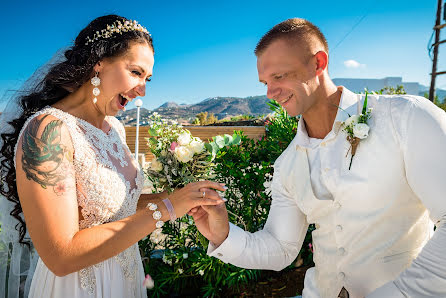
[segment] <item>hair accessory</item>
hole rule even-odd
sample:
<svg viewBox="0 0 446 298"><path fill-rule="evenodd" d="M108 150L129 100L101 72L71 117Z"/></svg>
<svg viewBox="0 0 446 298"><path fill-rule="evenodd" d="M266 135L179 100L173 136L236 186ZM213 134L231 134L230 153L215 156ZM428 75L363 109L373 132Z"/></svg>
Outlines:
<svg viewBox="0 0 446 298"><path fill-rule="evenodd" d="M123 24L119 19L110 25L107 25L106 29L102 29L101 31L96 31L93 37L87 36L85 45L95 42L101 38L106 39L111 37L115 34L121 34L121 36L123 32L135 31L139 31L151 35L146 28L142 26L136 21L126 20Z"/></svg>
<svg viewBox="0 0 446 298"><path fill-rule="evenodd" d="M99 77L98 76L98 72L96 72L95 76L91 79L91 83L94 87L92 92L94 96L93 100L93 104L94 102L96 105L97 99L97 97L100 93L100 89L97 87L100 85L101 81Z"/></svg>
<svg viewBox="0 0 446 298"><path fill-rule="evenodd" d="M176 220L177 218L176 214L175 213L174 209L169 199L170 198L166 198L161 201L165 204L165 205L168 211L170 218L170 219L172 222Z"/></svg>
<svg viewBox="0 0 446 298"><path fill-rule="evenodd" d="M165 223L161 220L160 219L162 218L162 214L161 211L157 210L158 208L157 204L153 203L148 203L146 207L148 209L152 211L154 211L152 215L152 216L156 221L156 225L155 223L156 228L162 228L164 224Z"/></svg>

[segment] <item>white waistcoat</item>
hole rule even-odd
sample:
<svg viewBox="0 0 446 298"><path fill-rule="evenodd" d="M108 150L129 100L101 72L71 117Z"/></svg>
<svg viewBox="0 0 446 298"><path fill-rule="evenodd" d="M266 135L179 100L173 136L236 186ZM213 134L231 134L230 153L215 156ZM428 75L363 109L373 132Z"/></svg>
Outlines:
<svg viewBox="0 0 446 298"><path fill-rule="evenodd" d="M316 282L322 297L327 298L336 297L343 286L349 291L351 297L363 297L387 282L396 278L399 273L409 266L433 233L433 226L426 208L413 192L405 179L405 169L401 151L390 122L390 100L375 105L371 124L371 132L368 139L361 141L354 159L352 170L348 170L349 158L340 155L344 167L335 174L341 184L336 187L336 193L332 193L334 200L320 200L315 197L312 188L306 149L297 145L288 149L296 150L295 154L287 154L281 162L280 171L281 183L288 193L293 194L298 206L306 216L309 224L315 223L316 229L313 233L314 261L316 265L315 272ZM349 143L345 141L345 151L349 150ZM372 97L370 106L376 104Z"/></svg>

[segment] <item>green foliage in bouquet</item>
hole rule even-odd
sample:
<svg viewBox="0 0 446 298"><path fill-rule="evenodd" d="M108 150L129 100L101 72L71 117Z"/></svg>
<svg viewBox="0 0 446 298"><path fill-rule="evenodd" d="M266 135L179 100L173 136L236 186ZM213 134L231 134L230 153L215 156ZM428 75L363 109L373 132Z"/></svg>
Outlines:
<svg viewBox="0 0 446 298"><path fill-rule="evenodd" d="M273 165L278 156L283 152L294 137L297 129L298 121L295 117L289 117L277 102L271 101L270 106L274 114L266 123L267 134L259 140L248 139L241 131L233 136L218 136L213 138L213 142L205 145L206 151L213 157L211 179L217 181L225 183L228 189L224 194L229 215L230 221L248 231L253 232L263 228L267 218L271 202L271 191L270 187L273 173ZM199 295L220 297L225 296L227 289L235 288L244 283L255 280L259 277L260 271L243 269L223 262L206 254L208 243L197 230L191 217L186 216L173 223L165 223L161 233L152 232L151 237L139 242L142 255L150 258L150 262L145 262L145 269L153 278L156 286L148 292L153 298L175 293L187 296L195 296ZM312 264L311 231L315 228L311 225L298 258L300 264L308 265ZM171 143L176 139L172 136ZM196 289L201 289L199 294Z"/></svg>

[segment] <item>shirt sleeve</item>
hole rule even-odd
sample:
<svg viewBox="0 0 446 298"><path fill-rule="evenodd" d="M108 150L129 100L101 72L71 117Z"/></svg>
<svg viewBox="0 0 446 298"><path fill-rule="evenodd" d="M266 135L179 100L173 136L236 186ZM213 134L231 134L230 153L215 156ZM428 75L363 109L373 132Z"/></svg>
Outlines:
<svg viewBox="0 0 446 298"><path fill-rule="evenodd" d="M397 134L400 138L404 158L406 173L406 179L414 192L429 211L431 219L436 223L437 229L432 237L423 248L421 252L408 268L401 273L394 281L389 282L372 293L368 298L383 297L446 297L446 256L443 251L446 246L446 203L446 185L444 178L446 171L446 113L424 98L415 97L407 104L398 103L392 107L392 116L397 115L393 120Z"/></svg>
<svg viewBox="0 0 446 298"><path fill-rule="evenodd" d="M280 163L288 151L285 151L277 160L274 167L274 174L271 187L272 191L272 202L265 227L261 230L254 233L247 232L236 226L231 224L229 234L226 240L216 249L213 245L209 245L208 254L218 258L226 263L230 263L239 267L250 269L256 269L281 270L290 264L297 256L304 240L308 227L306 217L301 211L297 205L293 196L285 190L281 182L280 175Z"/></svg>

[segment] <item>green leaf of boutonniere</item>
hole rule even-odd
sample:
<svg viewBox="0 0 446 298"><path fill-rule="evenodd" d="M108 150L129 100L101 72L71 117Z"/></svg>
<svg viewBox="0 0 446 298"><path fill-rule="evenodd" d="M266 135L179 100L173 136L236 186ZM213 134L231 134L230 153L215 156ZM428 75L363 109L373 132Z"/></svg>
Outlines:
<svg viewBox="0 0 446 298"><path fill-rule="evenodd" d="M367 105L368 97L368 93L366 90L365 94L365 98L362 110L362 115L365 115L367 112Z"/></svg>

